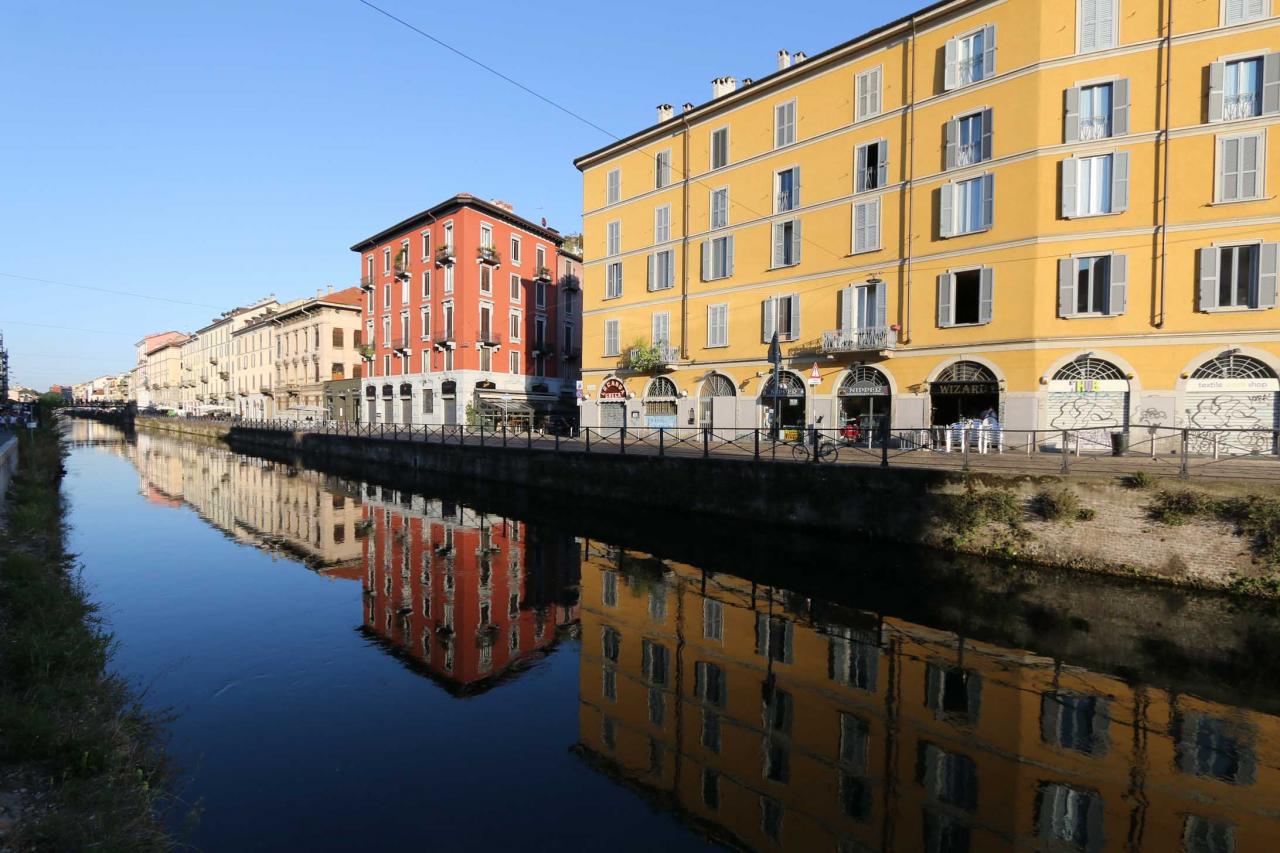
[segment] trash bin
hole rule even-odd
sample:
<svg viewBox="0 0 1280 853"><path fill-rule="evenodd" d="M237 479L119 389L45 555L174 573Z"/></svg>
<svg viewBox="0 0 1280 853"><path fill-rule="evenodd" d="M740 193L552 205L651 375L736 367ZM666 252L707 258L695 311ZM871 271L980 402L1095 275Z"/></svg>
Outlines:
<svg viewBox="0 0 1280 853"><path fill-rule="evenodd" d="M1126 455L1128 451L1128 440L1127 433L1123 432L1111 432L1111 441L1112 455L1117 457Z"/></svg>

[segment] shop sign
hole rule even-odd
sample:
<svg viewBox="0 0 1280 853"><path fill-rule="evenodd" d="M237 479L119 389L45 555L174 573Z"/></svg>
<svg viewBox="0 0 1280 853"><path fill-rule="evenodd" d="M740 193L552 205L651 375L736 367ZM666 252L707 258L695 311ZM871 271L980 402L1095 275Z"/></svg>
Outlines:
<svg viewBox="0 0 1280 853"><path fill-rule="evenodd" d="M1260 377L1256 378L1232 378L1190 379L1186 381L1186 390L1192 392L1237 392L1244 391L1263 392L1280 390L1280 380L1273 378Z"/></svg>
<svg viewBox="0 0 1280 853"><path fill-rule="evenodd" d="M888 396L890 393L890 388L886 385L877 384L866 382L855 382L843 385L840 390L840 396Z"/></svg>
<svg viewBox="0 0 1280 853"><path fill-rule="evenodd" d="M935 382L931 384L931 393L935 395L990 395L999 393L998 383L992 382L947 382Z"/></svg>
<svg viewBox="0 0 1280 853"><path fill-rule="evenodd" d="M1081 395L1112 393L1124 393L1130 389L1127 380L1073 379L1075 380L1051 380L1048 384L1048 390L1052 393L1067 393Z"/></svg>
<svg viewBox="0 0 1280 853"><path fill-rule="evenodd" d="M602 385L598 397L602 400L626 400L626 389L624 383L620 380L616 378L608 378Z"/></svg>

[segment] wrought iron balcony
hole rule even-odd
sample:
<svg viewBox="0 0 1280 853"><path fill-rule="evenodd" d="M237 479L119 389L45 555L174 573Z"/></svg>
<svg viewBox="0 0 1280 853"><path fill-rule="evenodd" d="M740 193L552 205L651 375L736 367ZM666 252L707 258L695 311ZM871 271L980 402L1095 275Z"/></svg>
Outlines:
<svg viewBox="0 0 1280 853"><path fill-rule="evenodd" d="M358 287L363 291L372 291L375 285L375 281L373 276L362 276Z"/></svg>
<svg viewBox="0 0 1280 853"><path fill-rule="evenodd" d="M955 81L957 86L964 86L983 80L984 71L983 56L979 55L968 59L959 60L954 64Z"/></svg>
<svg viewBox="0 0 1280 853"><path fill-rule="evenodd" d="M956 146L956 157L955 164L957 168L961 168L973 165L982 161L981 143L973 142L975 143L960 144Z"/></svg>
<svg viewBox="0 0 1280 853"><path fill-rule="evenodd" d="M896 333L889 326L876 326L843 330L825 331L822 336L819 349L825 353L876 351L890 349L896 347Z"/></svg>
<svg viewBox="0 0 1280 853"><path fill-rule="evenodd" d="M666 343L657 343L649 347L633 347L628 352L628 364L635 365L643 363L647 360L650 353L656 354L659 365L670 366L679 362L680 358L679 348Z"/></svg>
<svg viewBox="0 0 1280 853"><path fill-rule="evenodd" d="M495 266L501 264L501 257L499 251L490 246L481 246L477 248L477 262L483 264L491 265Z"/></svg>
<svg viewBox="0 0 1280 853"><path fill-rule="evenodd" d="M503 343L501 334L495 331L482 329L477 334L476 342L479 347L490 347L497 348Z"/></svg>
<svg viewBox="0 0 1280 853"><path fill-rule="evenodd" d="M562 349L561 353L562 357L565 361L573 361L579 359L581 355L580 349L577 346L566 344Z"/></svg>
<svg viewBox="0 0 1280 853"><path fill-rule="evenodd" d="M549 282L552 280L552 271L547 266L541 266L536 269L534 276L534 281Z"/></svg>
<svg viewBox="0 0 1280 853"><path fill-rule="evenodd" d="M435 252L435 261L437 265L445 266L454 264L456 260L455 254L452 246L445 245L437 248Z"/></svg>
<svg viewBox="0 0 1280 853"><path fill-rule="evenodd" d="M411 351L412 343L409 339L398 338L393 341L391 347L394 352L401 355L406 355Z"/></svg>
<svg viewBox="0 0 1280 853"><path fill-rule="evenodd" d="M782 213L792 211L796 206L795 193L793 192L778 192L776 200L776 213Z"/></svg>
<svg viewBox="0 0 1280 853"><path fill-rule="evenodd" d="M570 274L566 274L559 279L559 286L566 290L580 290L580 281L577 276Z"/></svg>
<svg viewBox="0 0 1280 853"><path fill-rule="evenodd" d="M1256 117L1259 113L1259 101L1257 93L1243 93L1233 96L1225 96L1223 102L1223 119L1227 121L1246 119Z"/></svg>
<svg viewBox="0 0 1280 853"><path fill-rule="evenodd" d="M456 331L451 327L436 330L433 336L433 341L436 346L440 348L449 348L451 349L456 347Z"/></svg>

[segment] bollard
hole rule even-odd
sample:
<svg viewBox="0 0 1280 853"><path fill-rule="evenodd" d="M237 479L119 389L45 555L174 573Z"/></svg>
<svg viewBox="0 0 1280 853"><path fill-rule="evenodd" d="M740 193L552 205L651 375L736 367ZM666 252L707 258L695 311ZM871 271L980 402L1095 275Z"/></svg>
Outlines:
<svg viewBox="0 0 1280 853"><path fill-rule="evenodd" d="M664 456L665 444L665 428L659 427L659 455L661 459Z"/></svg>
<svg viewBox="0 0 1280 853"><path fill-rule="evenodd" d="M585 430L585 452L590 452L590 429L588 426Z"/></svg>
<svg viewBox="0 0 1280 853"><path fill-rule="evenodd" d="M1061 433L1061 473L1066 474L1069 470L1069 434L1067 430L1063 430Z"/></svg>
<svg viewBox="0 0 1280 853"><path fill-rule="evenodd" d="M754 446L753 455L753 460L758 462L760 458L760 440L759 429L755 429L753 432L753 442Z"/></svg>
<svg viewBox="0 0 1280 853"><path fill-rule="evenodd" d="M620 448L620 453L625 455L626 424L624 423L619 432Z"/></svg>
<svg viewBox="0 0 1280 853"><path fill-rule="evenodd" d="M968 435L968 426L961 428L962 457L963 455L962 469L966 471L970 469L970 443Z"/></svg>
<svg viewBox="0 0 1280 853"><path fill-rule="evenodd" d="M702 430L703 436L703 458L705 459L709 457L709 441L710 429L704 426Z"/></svg>
<svg viewBox="0 0 1280 853"><path fill-rule="evenodd" d="M554 433L554 448L555 452L559 452L560 446L560 437L558 431Z"/></svg>
<svg viewBox="0 0 1280 853"><path fill-rule="evenodd" d="M479 429L480 446L483 447L485 446L485 440L484 425L482 420Z"/></svg>
<svg viewBox="0 0 1280 853"><path fill-rule="evenodd" d="M532 449L532 426L530 421L527 430L527 441L526 445L527 449Z"/></svg>
<svg viewBox="0 0 1280 853"><path fill-rule="evenodd" d="M889 468L889 435L887 429L882 436L881 449L881 457L880 468Z"/></svg>
<svg viewBox="0 0 1280 853"><path fill-rule="evenodd" d="M1182 428L1181 433L1181 462L1179 475L1180 479L1189 479L1188 455L1189 451L1189 428Z"/></svg>
<svg viewBox="0 0 1280 853"><path fill-rule="evenodd" d="M502 447L507 448L507 426L505 418L502 425Z"/></svg>

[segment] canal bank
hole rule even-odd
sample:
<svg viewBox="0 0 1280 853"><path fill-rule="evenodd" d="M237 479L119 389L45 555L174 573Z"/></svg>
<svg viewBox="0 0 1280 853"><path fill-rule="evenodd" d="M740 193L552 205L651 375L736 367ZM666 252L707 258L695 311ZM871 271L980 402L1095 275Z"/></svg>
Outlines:
<svg viewBox="0 0 1280 853"><path fill-rule="evenodd" d="M629 506L672 518L696 517L770 526L781 531L810 531L931 547L948 552L1005 557L1032 564L1124 576L1182 586L1275 597L1278 586L1276 489L1265 484L1218 481L1160 487L1143 477L1085 476L1059 477L856 466L762 465L746 460L548 450L511 445L499 447L247 428L228 423L138 418L136 428L225 441L234 451L295 457L311 465L355 464L412 476L520 487L533 505L553 496L561 509L609 507L624 514Z"/></svg>

